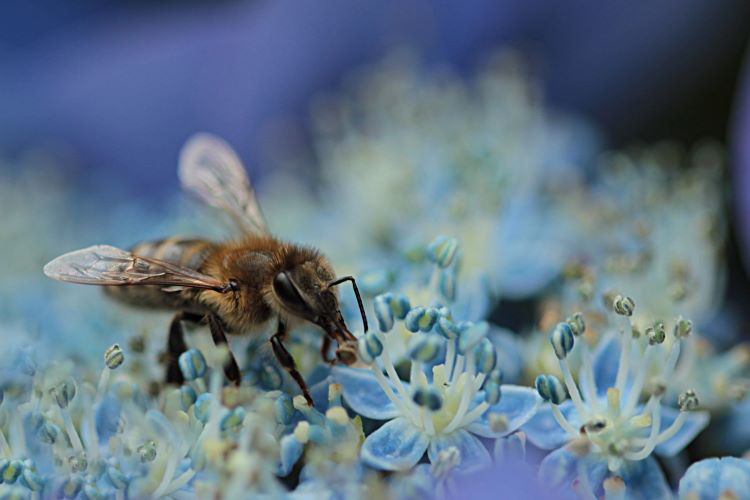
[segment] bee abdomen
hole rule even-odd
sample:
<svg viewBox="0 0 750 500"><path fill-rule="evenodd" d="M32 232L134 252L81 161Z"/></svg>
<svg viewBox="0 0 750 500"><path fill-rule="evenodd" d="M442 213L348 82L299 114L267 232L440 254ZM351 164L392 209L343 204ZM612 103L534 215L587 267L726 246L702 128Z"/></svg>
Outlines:
<svg viewBox="0 0 750 500"><path fill-rule="evenodd" d="M133 246L130 250L135 255L157 259L197 270L201 267L206 257L214 247L213 243L201 239L178 237L171 237L163 239L141 242ZM104 288L107 295L116 300L132 306L148 308L191 310L195 307L183 292L165 292L160 286L109 286Z"/></svg>

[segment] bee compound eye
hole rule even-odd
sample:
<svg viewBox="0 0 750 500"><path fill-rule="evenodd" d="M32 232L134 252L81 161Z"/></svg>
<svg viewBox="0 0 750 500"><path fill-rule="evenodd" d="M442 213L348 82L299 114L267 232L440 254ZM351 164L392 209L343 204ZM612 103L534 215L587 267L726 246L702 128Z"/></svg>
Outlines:
<svg viewBox="0 0 750 500"><path fill-rule="evenodd" d="M289 307L295 310L302 311L308 310L306 304L296 287L287 273L282 271L277 274L274 279L273 284L274 291L279 299Z"/></svg>

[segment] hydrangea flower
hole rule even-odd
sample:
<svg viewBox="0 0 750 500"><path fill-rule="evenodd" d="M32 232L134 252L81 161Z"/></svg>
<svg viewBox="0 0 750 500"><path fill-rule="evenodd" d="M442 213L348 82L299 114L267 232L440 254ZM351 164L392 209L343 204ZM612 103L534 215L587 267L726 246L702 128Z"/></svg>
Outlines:
<svg viewBox="0 0 750 500"><path fill-rule="evenodd" d="M635 339L631 319L634 308L633 300L618 294L612 304L622 326L618 339L613 337L603 340L592 357L585 342L576 342L576 336L583 333L584 323L577 321L559 323L551 335L550 341L560 364L564 385L553 375L540 375L536 381L537 390L547 403L523 428L530 442L543 449L555 449L542 462L539 473L543 480L552 482L562 488L577 488L585 494L601 495L612 488L634 496L669 495L669 488L659 466L651 455L655 452L669 457L681 451L708 423L708 412L695 411L699 403L696 393L689 389L679 396L679 411L661 403L666 390L673 380L675 367L684 337L690 333L692 326L687 320L678 320L674 325L671 347L666 348L666 326L658 322ZM580 345L582 364L576 384L568 362L568 354ZM652 364L661 367L657 376L649 376ZM641 399L642 394L649 395L645 405Z"/></svg>
<svg viewBox="0 0 750 500"><path fill-rule="evenodd" d="M690 466L680 481L679 486L679 496L681 500L698 500L742 498L747 495L750 490L750 464L749 460L730 457L705 459L695 463Z"/></svg>
<svg viewBox="0 0 750 500"><path fill-rule="evenodd" d="M532 389L518 386L502 385L494 346L486 337L489 328L486 323L454 323L447 308L405 307L406 301L389 294L376 298L375 305L381 331L367 333L360 338L360 356L371 363L369 369L353 368L334 368L334 377L342 385L345 402L355 411L368 418L388 421L365 439L362 449L362 460L372 467L388 470L404 470L415 466L426 452L430 461L434 463L445 449L456 447L460 458L458 469L464 471L486 467L490 462L490 455L480 438L497 438L511 434L532 417L541 401ZM411 360L409 382L402 381L394 366L385 339L395 320L402 321L413 334L409 342L408 352Z"/></svg>

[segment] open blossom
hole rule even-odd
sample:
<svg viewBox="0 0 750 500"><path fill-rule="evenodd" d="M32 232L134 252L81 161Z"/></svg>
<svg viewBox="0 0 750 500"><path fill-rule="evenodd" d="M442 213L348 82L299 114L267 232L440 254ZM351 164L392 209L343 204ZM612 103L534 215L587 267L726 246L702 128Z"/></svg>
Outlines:
<svg viewBox="0 0 750 500"><path fill-rule="evenodd" d="M343 387L344 400L358 413L369 418L389 421L366 438L362 448L362 461L378 469L401 470L412 468L426 452L430 461L435 462L442 451L455 447L459 454L458 468L465 471L486 467L490 462L490 454L479 438L497 438L510 435L534 415L540 400L532 389L503 384L494 345L486 338L489 326L485 323L454 323L447 308L416 307L404 310L404 302L389 294L376 299L377 314L390 320L381 322L381 326L393 327L392 316L399 317L413 333L409 342L410 374L408 383L399 377L387 348L386 332L369 332L360 338L360 352L363 359L370 360L370 369L350 368L336 368L333 375Z"/></svg>
<svg viewBox="0 0 750 500"><path fill-rule="evenodd" d="M682 450L708 423L708 412L695 411L699 404L698 396L690 389L680 395L677 410L663 404L662 400L669 384L673 382L674 371L682 343L693 327L690 322L682 319L675 321L671 346L666 349L666 326L659 322L635 339L630 319L635 305L631 298L618 295L612 304L622 326L618 336L603 340L592 357L585 342L576 342L574 338L582 333L583 322L559 323L549 338L560 364L565 385L552 375L539 375L536 384L539 393L548 403L524 428L530 441L541 448L556 449L543 460L539 475L564 488L576 487L600 496L608 488L623 488L631 495L668 494L669 488L659 466L651 455L655 453L671 456ZM576 383L569 367L567 356L577 345L582 349L582 366ZM651 374L652 363L660 367L656 375ZM641 394L647 394L648 398L644 405Z"/></svg>

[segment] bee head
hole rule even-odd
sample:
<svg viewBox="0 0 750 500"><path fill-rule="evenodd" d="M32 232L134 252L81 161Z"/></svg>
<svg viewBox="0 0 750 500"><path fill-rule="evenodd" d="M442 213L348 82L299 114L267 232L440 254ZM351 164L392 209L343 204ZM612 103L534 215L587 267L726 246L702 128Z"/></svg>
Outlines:
<svg viewBox="0 0 750 500"><path fill-rule="evenodd" d="M337 341L340 346L349 345L356 340L347 327L340 311L339 302L334 287L344 281L350 280L353 284L364 323L367 331L367 324L361 299L353 278L349 277L336 280L325 279L325 277L310 273L302 268L279 271L273 279L273 290L276 297L289 312L305 319L321 327L329 337ZM339 358L344 362L349 365L352 361L348 355ZM345 349L341 352L346 354L349 350Z"/></svg>

